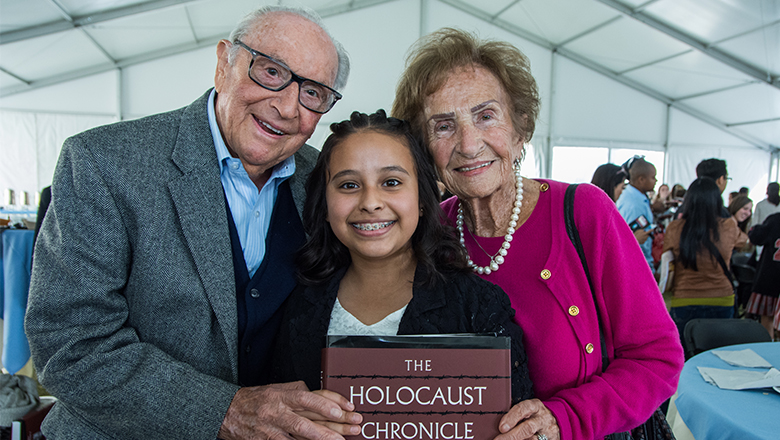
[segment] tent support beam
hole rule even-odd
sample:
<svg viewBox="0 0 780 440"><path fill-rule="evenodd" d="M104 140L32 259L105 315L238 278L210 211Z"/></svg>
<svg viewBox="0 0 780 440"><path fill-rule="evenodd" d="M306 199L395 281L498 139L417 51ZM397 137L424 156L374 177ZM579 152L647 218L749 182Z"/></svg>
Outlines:
<svg viewBox="0 0 780 440"><path fill-rule="evenodd" d="M202 39L198 42L179 45L121 60L113 60L109 63L99 66L95 66L49 77L34 81L28 81L9 74L25 84L11 86L0 89L0 98L66 82L109 71L119 68L124 68L154 60L187 52L205 47L216 45L225 35L220 35ZM317 11L323 19L332 16L389 2L396 0L356 0L351 7L345 6L326 9ZM153 3L184 3L184 0L161 0Z"/></svg>
<svg viewBox="0 0 780 440"><path fill-rule="evenodd" d="M47 35L120 18L132 15L178 5L199 0L157 0L142 3L126 7L79 17L72 17L70 21L66 19L43 25L37 25L22 29L0 33L0 45L6 44ZM60 9L60 13L68 17L68 14L55 2L51 0Z"/></svg>
<svg viewBox="0 0 780 440"><path fill-rule="evenodd" d="M768 84L776 88L780 89L780 77L774 77L768 72L763 71L724 52L716 48L702 42L686 34L671 26L667 25L640 11L636 11L630 7L617 0L596 0L602 3L667 35L743 73Z"/></svg>

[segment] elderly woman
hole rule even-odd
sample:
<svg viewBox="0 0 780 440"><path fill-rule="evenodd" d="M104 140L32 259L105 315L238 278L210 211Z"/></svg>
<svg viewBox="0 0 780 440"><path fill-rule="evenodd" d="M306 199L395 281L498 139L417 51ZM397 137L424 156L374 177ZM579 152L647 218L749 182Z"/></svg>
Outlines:
<svg viewBox="0 0 780 440"><path fill-rule="evenodd" d="M539 96L525 56L511 45L500 42L482 42L470 34L446 28L424 37L412 51L398 88L392 114L410 121L429 149L441 180L455 196L441 203L450 220L457 228L475 273L505 289L517 311L516 319L525 332L524 338L536 399L519 402L501 419L499 439L591 439L630 429L645 421L662 402L674 393L683 361L679 338L633 234L615 208L614 202L595 186L582 184L575 194L574 213L594 289L593 295L578 255L567 234L563 212L565 184L547 180L532 180L521 177L520 168L525 143L531 139L539 109ZM602 373L599 322L602 326L610 364Z"/></svg>

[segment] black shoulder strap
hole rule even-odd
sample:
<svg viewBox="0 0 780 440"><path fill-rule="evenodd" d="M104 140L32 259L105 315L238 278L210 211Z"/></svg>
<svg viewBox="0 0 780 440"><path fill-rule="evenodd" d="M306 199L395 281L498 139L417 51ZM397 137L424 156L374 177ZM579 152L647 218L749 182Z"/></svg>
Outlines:
<svg viewBox="0 0 780 440"><path fill-rule="evenodd" d="M715 256L723 271L726 276L733 286L734 284L735 286L735 281L722 256L720 252L715 248L716 251Z"/></svg>
<svg viewBox="0 0 780 440"><path fill-rule="evenodd" d="M581 240L574 219L574 197L578 184L572 184L567 187L564 197L564 219L567 233L579 256L584 271L586 276L593 299L599 326L599 336L601 348L602 360L602 371L606 370L609 363L609 358L606 349L606 345L603 333L601 318L595 292L590 275Z"/></svg>

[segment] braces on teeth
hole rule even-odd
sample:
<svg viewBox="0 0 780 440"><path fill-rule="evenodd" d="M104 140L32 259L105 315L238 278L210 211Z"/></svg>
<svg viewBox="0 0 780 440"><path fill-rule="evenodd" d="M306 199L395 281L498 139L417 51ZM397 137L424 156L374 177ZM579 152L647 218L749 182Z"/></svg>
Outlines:
<svg viewBox="0 0 780 440"><path fill-rule="evenodd" d="M367 224L363 225L355 224L352 225L358 229L368 231L372 231L384 228L392 224L394 222L390 221L392 222L377 223Z"/></svg>

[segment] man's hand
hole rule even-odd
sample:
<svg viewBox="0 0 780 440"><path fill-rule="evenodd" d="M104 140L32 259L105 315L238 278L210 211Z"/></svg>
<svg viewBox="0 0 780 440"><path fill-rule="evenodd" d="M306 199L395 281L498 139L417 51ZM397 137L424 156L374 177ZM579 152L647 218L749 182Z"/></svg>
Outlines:
<svg viewBox="0 0 780 440"><path fill-rule="evenodd" d="M219 432L219 438L224 440L255 439L286 439L297 438L315 440L343 440L342 435L354 435L360 432L361 415L354 412L354 405L340 395L330 392L309 392L304 382L299 382L242 388L237 392L232 401Z"/></svg>

